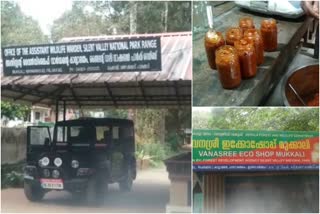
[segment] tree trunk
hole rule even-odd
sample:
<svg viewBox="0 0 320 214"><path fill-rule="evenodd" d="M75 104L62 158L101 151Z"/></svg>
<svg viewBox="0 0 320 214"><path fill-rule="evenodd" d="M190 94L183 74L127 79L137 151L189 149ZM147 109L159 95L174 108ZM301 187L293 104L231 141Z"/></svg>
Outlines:
<svg viewBox="0 0 320 214"><path fill-rule="evenodd" d="M130 34L136 34L137 28L137 3L135 2L130 1L129 3L130 13Z"/></svg>
<svg viewBox="0 0 320 214"><path fill-rule="evenodd" d="M164 32L167 32L167 28L168 18L168 1L166 1L165 4L164 17L163 16L164 20L164 24L163 22L164 26Z"/></svg>

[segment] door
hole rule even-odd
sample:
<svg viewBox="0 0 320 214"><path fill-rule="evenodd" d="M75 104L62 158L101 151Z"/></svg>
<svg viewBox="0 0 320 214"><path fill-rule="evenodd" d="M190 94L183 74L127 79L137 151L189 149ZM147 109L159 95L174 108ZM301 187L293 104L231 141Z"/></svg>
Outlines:
<svg viewBox="0 0 320 214"><path fill-rule="evenodd" d="M37 157L41 154L49 150L49 149L51 142L51 136L49 127L45 126L30 126L28 127L27 128L27 162L30 163L35 162L36 165L37 163Z"/></svg>

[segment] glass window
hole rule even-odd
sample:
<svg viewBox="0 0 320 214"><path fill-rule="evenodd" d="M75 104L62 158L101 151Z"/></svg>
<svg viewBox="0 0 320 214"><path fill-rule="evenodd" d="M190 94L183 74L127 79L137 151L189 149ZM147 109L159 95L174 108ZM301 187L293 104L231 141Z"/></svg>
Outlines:
<svg viewBox="0 0 320 214"><path fill-rule="evenodd" d="M71 126L69 127L70 131L70 136L69 140L73 143L88 143L90 139L89 139L90 137L91 129L87 127L83 126Z"/></svg>
<svg viewBox="0 0 320 214"><path fill-rule="evenodd" d="M62 126L58 126L57 129L57 142L66 142L67 138L67 127ZM64 134L63 132L63 127L65 130Z"/></svg>
<svg viewBox="0 0 320 214"><path fill-rule="evenodd" d="M40 112L35 112L35 118L36 120L40 120Z"/></svg>
<svg viewBox="0 0 320 214"><path fill-rule="evenodd" d="M73 126L71 127L70 128L70 137L79 137L80 133L80 131L84 130L84 127L80 126Z"/></svg>
<svg viewBox="0 0 320 214"><path fill-rule="evenodd" d="M30 144L33 145L44 145L45 143L46 138L50 139L49 136L49 132L47 128L45 127L31 127L30 134Z"/></svg>
<svg viewBox="0 0 320 214"><path fill-rule="evenodd" d="M113 127L112 130L113 139L117 139L115 140L119 139L119 127Z"/></svg>
<svg viewBox="0 0 320 214"><path fill-rule="evenodd" d="M102 143L104 142L104 139L105 135L109 134L107 133L110 132L110 127L108 126L97 126L96 129L96 136L97 142Z"/></svg>

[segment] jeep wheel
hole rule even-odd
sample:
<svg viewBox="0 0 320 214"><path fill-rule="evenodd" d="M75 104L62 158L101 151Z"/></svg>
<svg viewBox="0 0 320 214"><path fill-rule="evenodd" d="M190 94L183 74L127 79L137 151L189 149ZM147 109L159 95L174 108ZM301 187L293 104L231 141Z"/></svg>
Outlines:
<svg viewBox="0 0 320 214"><path fill-rule="evenodd" d="M127 173L127 175L124 179L119 182L119 185L120 191L125 192L130 192L132 188L133 180L131 170L129 169Z"/></svg>
<svg viewBox="0 0 320 214"><path fill-rule="evenodd" d="M41 186L30 184L32 183L24 182L24 192L27 199L33 202L42 200L44 196L45 192L44 191L41 187Z"/></svg>

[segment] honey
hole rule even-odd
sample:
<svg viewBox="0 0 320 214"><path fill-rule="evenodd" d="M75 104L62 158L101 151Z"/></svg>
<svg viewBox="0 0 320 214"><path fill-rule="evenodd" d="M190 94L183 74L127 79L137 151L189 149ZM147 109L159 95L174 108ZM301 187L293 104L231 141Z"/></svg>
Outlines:
<svg viewBox="0 0 320 214"><path fill-rule="evenodd" d="M220 47L225 44L225 41L223 37L222 33L209 30L206 34L204 42L205 47L208 61L209 65L211 69L216 69L215 56L215 51Z"/></svg>
<svg viewBox="0 0 320 214"><path fill-rule="evenodd" d="M226 44L229 45L234 45L234 42L242 38L243 34L243 32L241 28L237 27L233 27L229 28L226 32Z"/></svg>
<svg viewBox="0 0 320 214"><path fill-rule="evenodd" d="M264 49L266 51L275 51L277 48L277 29L276 20L272 19L266 19L261 22L261 34L263 39Z"/></svg>
<svg viewBox="0 0 320 214"><path fill-rule="evenodd" d="M241 83L241 74L239 60L236 49L232 46L228 45L223 45L225 46L222 46L216 50L216 64L219 75L219 78L223 88L228 89L232 89L238 87Z"/></svg>
<svg viewBox="0 0 320 214"><path fill-rule="evenodd" d="M264 48L262 36L260 31L256 29L249 29L244 32L244 38L248 40L253 41L255 47L256 59L257 65L259 65L263 63L264 61Z"/></svg>
<svg viewBox="0 0 320 214"><path fill-rule="evenodd" d="M256 56L254 44L253 42L246 39L242 39L235 42L235 47L237 51L239 58L240 65L241 71L241 75L243 79L246 79L254 77L256 75L257 69Z"/></svg>
<svg viewBox="0 0 320 214"><path fill-rule="evenodd" d="M253 29L255 28L253 20L253 18L249 17L243 17L239 19L239 27L244 31L248 29Z"/></svg>

